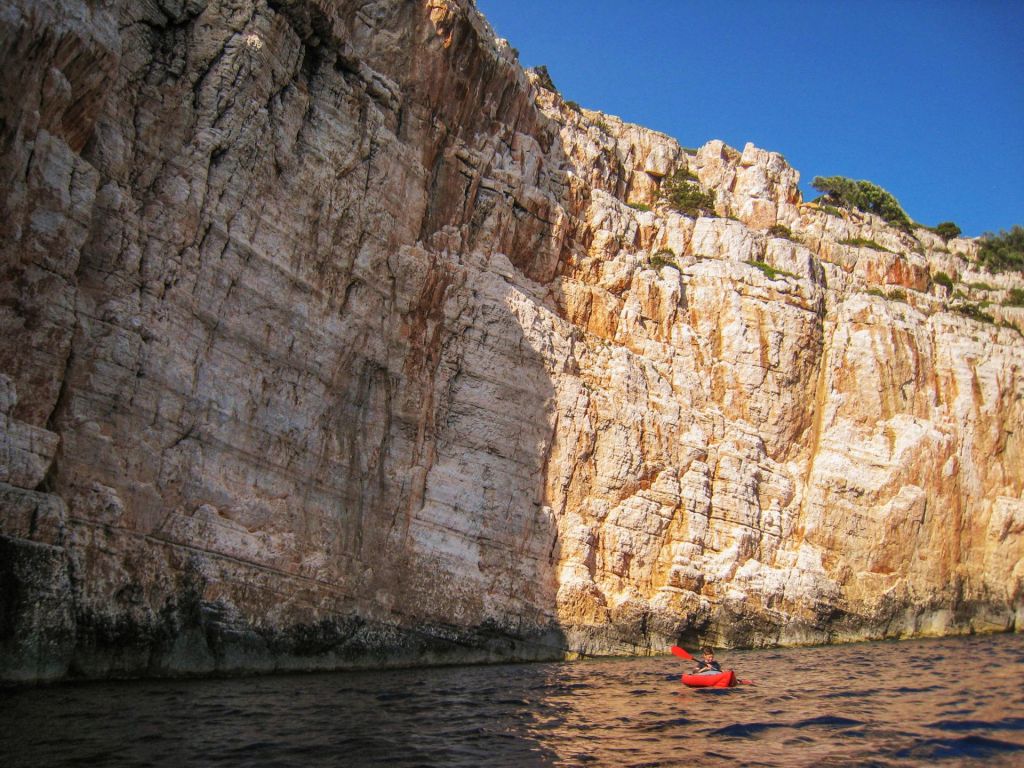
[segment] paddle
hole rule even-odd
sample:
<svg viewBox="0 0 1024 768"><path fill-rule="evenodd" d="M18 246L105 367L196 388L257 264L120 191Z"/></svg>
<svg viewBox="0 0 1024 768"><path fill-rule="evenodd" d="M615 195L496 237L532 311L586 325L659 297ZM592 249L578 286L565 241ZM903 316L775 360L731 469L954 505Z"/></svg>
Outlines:
<svg viewBox="0 0 1024 768"><path fill-rule="evenodd" d="M670 650L671 650L672 654L683 659L688 660L693 660L693 656L685 650L678 646L673 645Z"/></svg>

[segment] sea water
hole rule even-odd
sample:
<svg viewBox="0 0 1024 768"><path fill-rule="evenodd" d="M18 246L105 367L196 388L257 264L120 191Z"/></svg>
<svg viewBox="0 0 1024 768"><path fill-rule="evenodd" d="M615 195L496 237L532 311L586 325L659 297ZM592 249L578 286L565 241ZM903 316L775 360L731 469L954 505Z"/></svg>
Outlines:
<svg viewBox="0 0 1024 768"><path fill-rule="evenodd" d="M1024 638L1020 634L791 649L719 652L720 662L754 684L724 690L684 688L678 675L690 665L672 656L590 661L176 681L147 681L69 685L0 692L0 766L365 766L536 766L559 765L630 766L889 766L946 765L1024 766Z"/></svg>

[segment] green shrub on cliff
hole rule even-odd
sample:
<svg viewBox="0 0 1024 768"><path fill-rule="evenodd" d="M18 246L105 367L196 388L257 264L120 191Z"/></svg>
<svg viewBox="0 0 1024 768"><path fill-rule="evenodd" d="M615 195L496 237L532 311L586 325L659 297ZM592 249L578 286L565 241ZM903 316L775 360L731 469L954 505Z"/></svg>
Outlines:
<svg viewBox="0 0 1024 768"><path fill-rule="evenodd" d="M953 288L953 282L949 275L942 271L940 271L932 276L932 283L943 286L952 292Z"/></svg>
<svg viewBox="0 0 1024 768"><path fill-rule="evenodd" d="M671 177L664 180L659 195L662 200L670 207L679 212L689 216L697 216L705 214L714 214L715 194L713 190L703 190L695 180L695 176L687 170L679 170Z"/></svg>
<svg viewBox="0 0 1024 768"><path fill-rule="evenodd" d="M928 229L943 238L943 240L948 242L950 239L958 237L961 233L961 229L953 222L942 222L937 225Z"/></svg>
<svg viewBox="0 0 1024 768"><path fill-rule="evenodd" d="M1010 288L1006 299L1003 303L1004 306L1015 307L1024 307L1024 289L1016 288Z"/></svg>
<svg viewBox="0 0 1024 768"><path fill-rule="evenodd" d="M978 256L979 265L991 272L1016 271L1024 271L1024 227L1015 224L1009 231L1002 231L997 235L990 233L985 233L981 239L981 245Z"/></svg>
<svg viewBox="0 0 1024 768"><path fill-rule="evenodd" d="M848 209L855 208L864 212L878 215L890 224L908 233L912 230L912 222L894 196L882 188L866 180L854 180L839 176L815 177L812 181L812 186L823 194L819 202L840 206Z"/></svg>
<svg viewBox="0 0 1024 768"><path fill-rule="evenodd" d="M676 254L670 249L664 248L656 252L649 260L649 265L660 271L661 268L667 266L675 269L681 271L681 269L675 260Z"/></svg>
<svg viewBox="0 0 1024 768"><path fill-rule="evenodd" d="M797 242L798 238L794 236L790 229L786 225L780 224L773 224L767 231L770 237L787 239L792 241Z"/></svg>

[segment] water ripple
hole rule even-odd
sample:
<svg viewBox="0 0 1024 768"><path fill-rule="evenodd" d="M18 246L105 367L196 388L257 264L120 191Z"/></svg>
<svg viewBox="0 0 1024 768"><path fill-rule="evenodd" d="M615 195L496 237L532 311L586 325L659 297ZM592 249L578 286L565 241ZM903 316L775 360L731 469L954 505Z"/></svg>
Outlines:
<svg viewBox="0 0 1024 768"><path fill-rule="evenodd" d="M749 738L769 729L784 727L784 724L768 722L751 722L747 723L736 723L717 729L705 731L708 735L713 736L729 738Z"/></svg>
<svg viewBox="0 0 1024 768"><path fill-rule="evenodd" d="M1004 754L1024 751L1024 745L999 740L975 735L971 735L962 738L942 739L927 739L911 747L897 751L895 756L929 760L938 760L954 758L986 758L999 756Z"/></svg>
<svg viewBox="0 0 1024 768"><path fill-rule="evenodd" d="M1024 730L1024 717L1011 717L994 721L972 720L944 720L931 723L927 727L948 731L991 730Z"/></svg>
<svg viewBox="0 0 1024 768"><path fill-rule="evenodd" d="M826 715L816 717L803 720L795 723L795 727L821 726L844 727L863 725L862 721L849 718Z"/></svg>

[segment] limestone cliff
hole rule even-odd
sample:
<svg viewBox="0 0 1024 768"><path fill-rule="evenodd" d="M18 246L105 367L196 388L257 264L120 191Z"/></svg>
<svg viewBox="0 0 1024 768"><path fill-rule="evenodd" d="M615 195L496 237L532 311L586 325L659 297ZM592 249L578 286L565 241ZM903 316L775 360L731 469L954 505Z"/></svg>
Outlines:
<svg viewBox="0 0 1024 768"><path fill-rule="evenodd" d="M467 0L109 0L12 0L0 13L3 58L0 133L0 676L9 681L556 657L581 653L656 653L680 638L759 645L1021 628L1024 617L1024 345L1021 309L976 306L1022 284L1020 276L976 273L976 242L894 230L877 218L802 203L797 174L779 155L747 146L741 153L714 140L693 153L666 136L567 103L519 62ZM680 170L716 193L716 214L689 218L659 203L659 190ZM957 281L955 297L931 280L941 270Z"/></svg>

